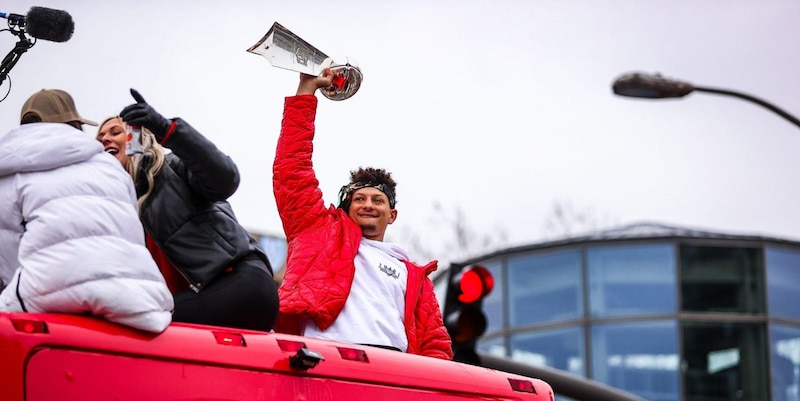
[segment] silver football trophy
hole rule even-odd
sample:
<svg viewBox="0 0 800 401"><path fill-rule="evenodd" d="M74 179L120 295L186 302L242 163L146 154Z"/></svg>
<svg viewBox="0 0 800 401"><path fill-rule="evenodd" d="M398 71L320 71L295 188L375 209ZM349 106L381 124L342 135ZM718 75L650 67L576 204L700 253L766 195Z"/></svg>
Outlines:
<svg viewBox="0 0 800 401"><path fill-rule="evenodd" d="M254 45L246 51L265 57L273 66L310 75L319 76L325 68L330 68L337 74L331 86L320 90L325 97L332 100L344 100L354 95L358 90L363 79L362 73L356 62L352 58L346 57L331 58L301 38L294 34L277 22L275 22L265 35Z"/></svg>

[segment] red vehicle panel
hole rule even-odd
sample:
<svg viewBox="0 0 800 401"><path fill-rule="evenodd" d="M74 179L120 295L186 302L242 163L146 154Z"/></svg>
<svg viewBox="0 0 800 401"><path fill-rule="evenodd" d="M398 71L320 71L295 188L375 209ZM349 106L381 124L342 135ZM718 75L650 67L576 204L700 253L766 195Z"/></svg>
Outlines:
<svg viewBox="0 0 800 401"><path fill-rule="evenodd" d="M153 335L136 331L95 318L55 314L0 313L0 391L2 399L38 401L59 399L104 400L368 400L553 400L552 388L543 381L500 371L376 348L281 334L174 323L163 334Z"/></svg>

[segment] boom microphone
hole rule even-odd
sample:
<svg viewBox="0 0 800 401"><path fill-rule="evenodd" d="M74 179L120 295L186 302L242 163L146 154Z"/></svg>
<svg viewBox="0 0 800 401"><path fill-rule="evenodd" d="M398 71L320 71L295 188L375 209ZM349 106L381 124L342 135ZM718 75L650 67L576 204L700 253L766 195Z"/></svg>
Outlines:
<svg viewBox="0 0 800 401"><path fill-rule="evenodd" d="M74 23L72 17L66 11L58 10L42 7L31 7L26 17L27 25L26 32L36 38L56 42L64 42L70 39L74 31Z"/></svg>
<svg viewBox="0 0 800 401"><path fill-rule="evenodd" d="M10 20L10 23L20 26L26 33L35 38L56 42L64 42L70 39L74 31L74 23L72 17L66 11L34 6L29 11L25 17L18 14L12 14L0 13L0 17Z"/></svg>
<svg viewBox="0 0 800 401"><path fill-rule="evenodd" d="M65 11L33 6L25 16L0 12L0 18L8 19L8 28L0 31L7 31L18 37L18 41L10 52L0 62L0 86L5 81L10 71L17 63L22 55L37 43L28 37L56 42L65 42L71 38L74 30L74 23L71 16ZM1 98L0 102L6 99L11 88L9 83L9 91Z"/></svg>

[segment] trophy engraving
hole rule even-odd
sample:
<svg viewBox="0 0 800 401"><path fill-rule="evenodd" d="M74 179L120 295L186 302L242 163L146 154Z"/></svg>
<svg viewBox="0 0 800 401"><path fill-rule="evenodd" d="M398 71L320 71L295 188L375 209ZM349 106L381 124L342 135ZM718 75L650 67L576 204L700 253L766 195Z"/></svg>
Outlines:
<svg viewBox="0 0 800 401"><path fill-rule="evenodd" d="M320 75L325 68L329 68L338 74L330 87L321 89L320 92L326 97L332 100L344 100L355 94L360 87L363 76L358 65L351 57L330 57L290 31L276 21L265 35L247 51L264 57L275 67L316 76Z"/></svg>

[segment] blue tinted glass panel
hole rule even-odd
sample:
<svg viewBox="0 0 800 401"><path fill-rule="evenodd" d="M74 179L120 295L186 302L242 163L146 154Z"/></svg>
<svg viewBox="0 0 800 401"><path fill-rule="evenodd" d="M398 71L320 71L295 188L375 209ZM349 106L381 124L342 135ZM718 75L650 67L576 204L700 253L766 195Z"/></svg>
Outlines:
<svg viewBox="0 0 800 401"><path fill-rule="evenodd" d="M448 288L449 271L443 271L433 280L434 284L434 292L440 307L440 311L444 314L444 305Z"/></svg>
<svg viewBox="0 0 800 401"><path fill-rule="evenodd" d="M768 310L770 315L791 318L800 319L800 252L793 250L766 248L766 268L768 295Z"/></svg>
<svg viewBox="0 0 800 401"><path fill-rule="evenodd" d="M274 272L277 272L285 267L288 249L288 244L285 238L266 236L259 236L259 242L262 248L265 252L272 268Z"/></svg>
<svg viewBox="0 0 800 401"><path fill-rule="evenodd" d="M727 247L717 246L692 246L684 245L680 247L681 310L691 312L710 312L764 314L766 310L764 256L762 248Z"/></svg>
<svg viewBox="0 0 800 401"><path fill-rule="evenodd" d="M608 247L589 249L587 253L587 265L589 281L589 291L592 316L621 316L639 314L673 313L677 310L676 297L675 251L671 244L659 245Z"/></svg>
<svg viewBox="0 0 800 401"><path fill-rule="evenodd" d="M485 352L498 357L503 357L507 356L507 352L504 343L504 337L495 337L488 340L479 340L477 343L476 348L478 351Z"/></svg>
<svg viewBox="0 0 800 401"><path fill-rule="evenodd" d="M581 287L581 254L577 251L530 255L508 259L507 266L508 279L507 286L509 301L509 323L511 327L523 325L579 318L583 316L583 299Z"/></svg>
<svg viewBox="0 0 800 401"><path fill-rule="evenodd" d="M581 376L586 377L585 361L587 356L584 350L583 327L568 327L566 328L514 334L509 339L509 346L511 350L511 359L534 366L545 366L566 371Z"/></svg>
<svg viewBox="0 0 800 401"><path fill-rule="evenodd" d="M769 400L768 357L767 328L765 324L741 323L721 321L717 322L682 321L682 347L683 357L681 367L683 378L683 391L687 401L722 400Z"/></svg>
<svg viewBox="0 0 800 401"><path fill-rule="evenodd" d="M679 380L679 366L680 360L678 352L677 327L675 321L660 321L656 322L601 324L594 325L592 329L592 365L593 379L611 386L637 395L651 401L680 401Z"/></svg>
<svg viewBox="0 0 800 401"><path fill-rule="evenodd" d="M583 328L579 327L571 327L558 329L517 334L510 336L511 359L534 366L545 366L567 371L576 375L585 377L585 357Z"/></svg>
<svg viewBox="0 0 800 401"><path fill-rule="evenodd" d="M777 401L795 401L800 400L800 328L783 325L778 325L774 324L770 326L770 337L771 341L770 348L771 356L772 400Z"/></svg>
<svg viewBox="0 0 800 401"><path fill-rule="evenodd" d="M487 319L487 327L485 333L488 334L501 330L503 327L503 303L504 281L502 275L501 265L499 262L480 264L488 269L494 279L494 287L491 293L484 298L482 306Z"/></svg>

